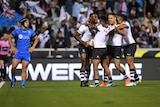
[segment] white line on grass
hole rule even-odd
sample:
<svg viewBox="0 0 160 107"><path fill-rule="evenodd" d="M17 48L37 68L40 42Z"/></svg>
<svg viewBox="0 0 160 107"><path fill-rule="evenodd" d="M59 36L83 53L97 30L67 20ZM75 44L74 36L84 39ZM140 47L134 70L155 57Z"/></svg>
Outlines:
<svg viewBox="0 0 160 107"><path fill-rule="evenodd" d="M3 84L4 86L5 81L1 81L0 84L0 88L2 88Z"/></svg>

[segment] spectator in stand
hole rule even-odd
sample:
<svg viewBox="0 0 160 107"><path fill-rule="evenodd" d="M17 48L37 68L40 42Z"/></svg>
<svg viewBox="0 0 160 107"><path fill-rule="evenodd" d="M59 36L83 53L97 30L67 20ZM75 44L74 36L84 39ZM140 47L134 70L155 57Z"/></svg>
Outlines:
<svg viewBox="0 0 160 107"><path fill-rule="evenodd" d="M47 0L39 0L39 6L46 12L48 12L49 8L49 4L45 1Z"/></svg>
<svg viewBox="0 0 160 107"><path fill-rule="evenodd" d="M138 12L139 14L138 8L139 10L139 5L137 1L135 0L131 0L128 4L128 6L129 18L132 19L138 18Z"/></svg>
<svg viewBox="0 0 160 107"><path fill-rule="evenodd" d="M149 35L149 43L151 49L154 45L154 43L156 40L157 29L156 24L155 26L151 20L150 22L149 20L148 25L147 31Z"/></svg>
<svg viewBox="0 0 160 107"><path fill-rule="evenodd" d="M52 0L50 3L50 8L48 12L48 16L47 20L49 21L47 21L49 25L51 28L53 35L55 35L60 24L59 24L60 10L59 6L57 5L57 1L56 0Z"/></svg>
<svg viewBox="0 0 160 107"><path fill-rule="evenodd" d="M114 6L115 0L106 0L106 7L107 11L109 9L111 9L111 12L114 12Z"/></svg>
<svg viewBox="0 0 160 107"><path fill-rule="evenodd" d="M146 29L145 25L141 25L141 31L139 33L138 37L136 39L137 45L138 43L139 48L149 48L149 36L147 32L146 33Z"/></svg>
<svg viewBox="0 0 160 107"><path fill-rule="evenodd" d="M23 19L24 18L25 18L30 16L29 9L25 8L20 9L22 10Z"/></svg>
<svg viewBox="0 0 160 107"><path fill-rule="evenodd" d="M14 26L13 24L14 29L17 29L21 27L21 24L18 20L15 24Z"/></svg>
<svg viewBox="0 0 160 107"><path fill-rule="evenodd" d="M81 24L85 24L87 20L87 8L81 8L80 13L78 16L77 21L77 26L76 26L78 29Z"/></svg>
<svg viewBox="0 0 160 107"><path fill-rule="evenodd" d="M72 10L73 4L73 0L67 0L65 4L65 6L66 12L68 12L72 17Z"/></svg>
<svg viewBox="0 0 160 107"><path fill-rule="evenodd" d="M34 30L35 31L36 31L36 27L35 20L33 16L31 16L30 18L29 16L29 21L30 23L29 28Z"/></svg>
<svg viewBox="0 0 160 107"><path fill-rule="evenodd" d="M132 29L134 29L135 27L138 31L139 32L140 30L140 26L138 25L140 25L138 21L136 20L134 20L132 21L133 25ZM132 30L132 31L133 31L134 30Z"/></svg>
<svg viewBox="0 0 160 107"><path fill-rule="evenodd" d="M53 48L54 48L57 55L58 51L58 48L65 48L66 47L65 44L65 40L63 36L62 35L62 31L58 31L56 35L56 37L53 44Z"/></svg>
<svg viewBox="0 0 160 107"><path fill-rule="evenodd" d="M37 17L36 20L35 25L36 23L36 32L37 34L40 29L43 23L42 19L39 17Z"/></svg>
<svg viewBox="0 0 160 107"><path fill-rule="evenodd" d="M58 30L59 33L61 30L62 34L63 39L64 37L65 43L65 48L70 48L71 44L70 37L72 36L70 28L71 28L71 25L69 21L68 22L64 16L61 20L61 26Z"/></svg>
<svg viewBox="0 0 160 107"><path fill-rule="evenodd" d="M58 18L60 15L60 10L58 6L57 7L57 2L54 0L52 0L50 4L50 8L48 12L48 17L52 19L53 21L57 19L55 18Z"/></svg>
<svg viewBox="0 0 160 107"><path fill-rule="evenodd" d="M155 19L152 14L153 13L149 12L146 11L147 5L145 1L144 3L143 16L143 24L147 27L148 26L148 22L151 21L152 21L155 26Z"/></svg>
<svg viewBox="0 0 160 107"><path fill-rule="evenodd" d="M133 28L132 30L132 34L135 41L137 40L135 39L139 36L139 32L137 28ZM137 46L138 48L138 45Z"/></svg>
<svg viewBox="0 0 160 107"><path fill-rule="evenodd" d="M138 36L141 29L140 28L138 21L136 19L132 21L133 25L132 30L131 28L132 34L132 35L135 41L136 41L136 39ZM137 45L137 47L138 47L138 46Z"/></svg>
<svg viewBox="0 0 160 107"><path fill-rule="evenodd" d="M119 1L117 7L118 5L118 12L122 12L127 14L128 10L127 5L127 0L119 0L120 2Z"/></svg>
<svg viewBox="0 0 160 107"><path fill-rule="evenodd" d="M157 16L156 15L156 1L158 0L145 0L146 6L146 13L150 12L153 17Z"/></svg>
<svg viewBox="0 0 160 107"><path fill-rule="evenodd" d="M38 35L39 41L39 48L45 48L46 47L46 43L50 40L49 30L47 29L48 27L47 21L46 23L45 21L40 29L40 31Z"/></svg>
<svg viewBox="0 0 160 107"><path fill-rule="evenodd" d="M76 0L73 5L72 9L72 13L73 21L75 22L73 22L75 26L76 26L78 14L80 14L80 9L85 7L83 5L81 2L81 0Z"/></svg>

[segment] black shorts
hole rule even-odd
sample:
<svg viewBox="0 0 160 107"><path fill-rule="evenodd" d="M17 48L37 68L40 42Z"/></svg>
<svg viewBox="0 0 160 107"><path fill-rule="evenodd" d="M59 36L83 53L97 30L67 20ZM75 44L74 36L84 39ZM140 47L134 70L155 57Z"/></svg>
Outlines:
<svg viewBox="0 0 160 107"><path fill-rule="evenodd" d="M0 55L0 60L3 60L5 64L6 63L9 63L9 57L6 55Z"/></svg>
<svg viewBox="0 0 160 107"><path fill-rule="evenodd" d="M135 44L131 44L124 46L123 47L124 51L123 49L124 56L133 56L133 58L136 51L136 44L134 43Z"/></svg>
<svg viewBox="0 0 160 107"><path fill-rule="evenodd" d="M98 59L103 60L101 59L106 59L107 53L107 48L94 48L92 54L92 58L94 59Z"/></svg>
<svg viewBox="0 0 160 107"><path fill-rule="evenodd" d="M79 44L78 48L79 50L80 55L81 54L85 53L86 54L90 57L92 57L92 53L93 49L92 47L86 47L81 44Z"/></svg>
<svg viewBox="0 0 160 107"><path fill-rule="evenodd" d="M108 55L108 56L112 56L113 58L120 59L122 56L122 49L121 51L122 47L120 46L113 46L107 45Z"/></svg>

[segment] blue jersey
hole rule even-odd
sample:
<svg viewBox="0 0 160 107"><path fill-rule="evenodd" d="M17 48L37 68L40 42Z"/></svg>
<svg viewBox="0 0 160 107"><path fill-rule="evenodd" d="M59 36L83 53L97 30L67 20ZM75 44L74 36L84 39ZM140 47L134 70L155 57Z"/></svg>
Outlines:
<svg viewBox="0 0 160 107"><path fill-rule="evenodd" d="M16 48L17 48L19 52L28 52L28 50L30 47L30 42L31 38L35 37L36 36L35 32L31 29L29 29L29 28L24 30L21 28L17 29L16 28L13 32L12 30L12 34L16 39L17 37L16 44Z"/></svg>

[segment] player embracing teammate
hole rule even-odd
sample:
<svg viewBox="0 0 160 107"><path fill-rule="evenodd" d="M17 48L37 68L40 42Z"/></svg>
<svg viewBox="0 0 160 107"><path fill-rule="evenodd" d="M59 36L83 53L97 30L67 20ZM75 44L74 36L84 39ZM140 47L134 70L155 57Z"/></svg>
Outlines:
<svg viewBox="0 0 160 107"><path fill-rule="evenodd" d="M90 69L91 60L92 60L94 73L94 84L89 87L107 86L105 87L114 86L109 68L109 65L112 59L113 59L116 69L118 69L124 76L125 82L125 86L133 86L140 82L140 81L136 72L134 64L134 54L136 50L136 45L132 35L129 23L126 21L124 16L120 14L118 15L112 14L112 13L108 15L109 26L107 28L106 26L105 19L101 18L100 20L100 24L96 24L97 17L94 21L93 22L94 17L92 20L92 15L98 17L93 12L90 16L89 22L86 22L86 24L80 26L75 37L80 43L80 47L79 49L81 58L82 66L80 70L81 83L81 87L89 86L88 81ZM120 64L120 59L122 55L122 46L123 48L125 57L130 69L130 77L126 75L126 73L124 69ZM104 81L100 86L99 81L98 66L101 62L101 64L104 70ZM85 71L88 71L87 76L85 76ZM107 36L109 36L108 42L107 40ZM92 31L93 32L95 33L93 35ZM90 40L91 41L93 42L91 44ZM108 44L108 46L105 45ZM87 79L84 78L88 77L87 78Z"/></svg>

